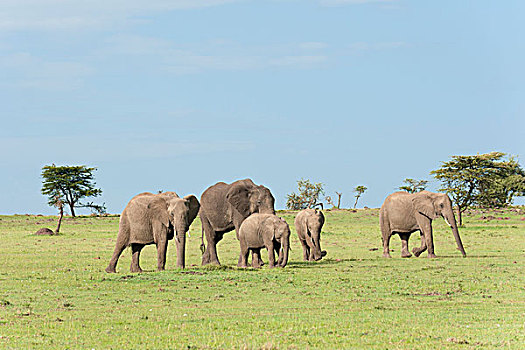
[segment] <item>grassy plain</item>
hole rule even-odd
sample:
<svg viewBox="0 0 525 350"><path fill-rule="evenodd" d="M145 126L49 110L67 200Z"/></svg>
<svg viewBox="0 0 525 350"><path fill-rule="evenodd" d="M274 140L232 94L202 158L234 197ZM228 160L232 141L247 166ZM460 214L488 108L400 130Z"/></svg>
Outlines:
<svg viewBox="0 0 525 350"><path fill-rule="evenodd" d="M0 348L103 349L153 348L158 349L243 348L333 348L393 349L434 348L525 348L525 208L501 212L475 212L465 216L465 227L460 230L468 257L462 258L443 220L433 222L437 259L426 259L426 252L420 258L400 259L400 238L392 237L393 259L382 259L377 209L350 211L325 211L327 220L323 230L322 243L329 255L318 263L303 262L301 249L293 228L294 211L280 213L291 224L293 241L289 265L283 269L237 269L238 245L233 232L226 234L218 249L223 267L200 267L200 222L197 218L191 228L187 249L187 270L175 269L175 245L170 246L166 272L155 272L155 246L146 246L140 259L144 274L129 274L130 250L125 251L117 266L118 274L106 274L104 270L112 253L118 226L118 217L83 217L64 220L60 236L33 236L39 227L55 228L55 217L29 216L0 216ZM419 234L414 234L410 246L419 245Z"/></svg>

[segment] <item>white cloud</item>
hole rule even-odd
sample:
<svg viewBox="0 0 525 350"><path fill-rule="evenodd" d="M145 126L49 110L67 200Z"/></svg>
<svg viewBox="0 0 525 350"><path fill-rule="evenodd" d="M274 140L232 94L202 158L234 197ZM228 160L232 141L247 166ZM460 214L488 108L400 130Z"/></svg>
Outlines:
<svg viewBox="0 0 525 350"><path fill-rule="evenodd" d="M394 1L395 0L320 0L321 5L326 6L336 6L351 5L360 4L379 3L390 3Z"/></svg>
<svg viewBox="0 0 525 350"><path fill-rule="evenodd" d="M2 0L0 15L0 30L52 30L75 29L99 29L109 26L118 26L134 20L135 16L147 16L158 12L194 9L221 5L241 1L243 0L73 0Z"/></svg>
<svg viewBox="0 0 525 350"><path fill-rule="evenodd" d="M93 73L93 69L89 66L82 63L67 61L47 61L27 53L14 53L6 55L0 57L0 72L2 72L3 78L0 85L9 85L10 87L29 88L60 90L68 90L76 88L82 85L85 78Z"/></svg>
<svg viewBox="0 0 525 350"><path fill-rule="evenodd" d="M403 48L411 46L405 42L399 41L397 42L383 42L377 43L359 42L353 43L347 46L352 50L357 51L372 51L385 50Z"/></svg>
<svg viewBox="0 0 525 350"><path fill-rule="evenodd" d="M169 158L199 154L211 154L227 152L243 152L252 150L254 146L251 142L233 141L199 142L189 141L172 142L168 141L159 141L155 136L147 137L138 137L134 135L103 136L86 134L73 136L65 136L13 137L0 139L0 156L7 161L15 161L22 158L31 161L49 162L53 161L66 162L77 161L81 158L85 161L110 161L116 159L136 159ZM57 145L75 145L75 147L57 147Z"/></svg>
<svg viewBox="0 0 525 350"><path fill-rule="evenodd" d="M147 67L154 67L162 71L177 74L193 74L213 70L226 70L235 71L258 70L276 67L286 67L294 69L303 69L315 67L327 61L329 57L320 52L326 45L322 43L304 43L272 46L240 45L230 41L222 41L210 43L203 43L183 46L166 40L139 36L127 36L119 35L108 39L107 46L98 53L101 59L111 59L115 56L125 56L128 63L135 57L146 56L140 58L141 64L146 60L151 60ZM315 54L306 53L305 50L315 51Z"/></svg>
<svg viewBox="0 0 525 350"><path fill-rule="evenodd" d="M299 43L299 48L306 50L321 50L326 48L329 46L325 43L323 42L305 42L300 44Z"/></svg>

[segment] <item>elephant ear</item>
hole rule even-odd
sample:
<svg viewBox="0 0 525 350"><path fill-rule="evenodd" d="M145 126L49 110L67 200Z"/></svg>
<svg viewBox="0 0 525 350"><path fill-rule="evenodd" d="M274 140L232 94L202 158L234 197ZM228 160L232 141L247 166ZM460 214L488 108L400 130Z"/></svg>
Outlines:
<svg viewBox="0 0 525 350"><path fill-rule="evenodd" d="M152 219L161 222L165 227L169 227L170 219L167 208L168 208L168 204L164 198L160 196L156 196L150 199L147 208L150 213Z"/></svg>
<svg viewBox="0 0 525 350"><path fill-rule="evenodd" d="M184 200L188 202L189 207L188 220L188 225L189 225L193 222L196 217L198 213L200 208L200 204L196 197L193 195L189 195L184 197Z"/></svg>
<svg viewBox="0 0 525 350"><path fill-rule="evenodd" d="M226 195L226 199L243 217L247 217L251 214L250 209L250 198L251 188L244 183L235 183L230 189Z"/></svg>
<svg viewBox="0 0 525 350"><path fill-rule="evenodd" d="M431 219L435 219L437 217L432 198L428 194L422 193L415 194L412 199L412 202L415 210Z"/></svg>

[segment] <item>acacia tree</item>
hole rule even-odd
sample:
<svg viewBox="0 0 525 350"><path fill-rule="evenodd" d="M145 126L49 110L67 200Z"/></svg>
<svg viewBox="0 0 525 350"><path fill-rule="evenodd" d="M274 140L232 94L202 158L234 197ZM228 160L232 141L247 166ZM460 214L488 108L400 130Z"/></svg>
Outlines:
<svg viewBox="0 0 525 350"><path fill-rule="evenodd" d="M358 201L361 196L367 189L367 187L362 185L358 185L360 186L356 186L353 191L357 194L355 196L356 200L354 204L354 209L356 208L357 204Z"/></svg>
<svg viewBox="0 0 525 350"><path fill-rule="evenodd" d="M443 163L440 168L429 173L442 182L440 192L446 192L457 206L458 212L459 225L462 225L462 213L469 207L475 205L486 207L492 207L505 206L511 204L514 196L521 196L525 194L525 173L517 161L512 157L507 160L503 159L507 154L500 152L493 152L485 154L468 156L452 156L452 160Z"/></svg>
<svg viewBox="0 0 525 350"><path fill-rule="evenodd" d="M337 206L334 202L331 196L326 196L325 199L326 200L328 204L332 205L333 209L334 208L340 209L340 205L342 193L336 192L335 192L338 197L337 202Z"/></svg>
<svg viewBox="0 0 525 350"><path fill-rule="evenodd" d="M405 191L409 193L414 193L419 192L426 189L428 182L427 180L419 180L408 178L407 177L404 181L404 185L399 187L400 190Z"/></svg>
<svg viewBox="0 0 525 350"><path fill-rule="evenodd" d="M298 189L298 193L292 193L287 195L287 201L286 205L288 209L295 210L300 210L308 208L312 208L318 205L322 207L322 203L318 202L320 195L324 194L323 183L311 183L310 180L301 179L297 181Z"/></svg>
<svg viewBox="0 0 525 350"><path fill-rule="evenodd" d="M62 203L68 205L72 216L75 217L75 208L86 207L101 213L105 212L105 206L96 204L89 202L84 204L80 202L83 198L90 197L96 197L102 195L102 190L95 187L95 183L93 173L96 169L85 166L57 166L53 164L44 166L42 169L41 177L43 178L43 185L41 190L42 194L48 196L48 205L60 208L56 203Z"/></svg>

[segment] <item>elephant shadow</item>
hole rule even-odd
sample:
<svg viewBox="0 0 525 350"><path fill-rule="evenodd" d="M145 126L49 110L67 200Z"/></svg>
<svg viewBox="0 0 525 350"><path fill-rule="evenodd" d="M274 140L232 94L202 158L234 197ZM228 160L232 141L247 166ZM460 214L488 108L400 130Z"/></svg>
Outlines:
<svg viewBox="0 0 525 350"><path fill-rule="evenodd" d="M371 258L359 259L352 258L342 259L337 259L330 258L326 259L323 259L319 261L301 261L289 262L287 266L288 267L296 269L311 268L317 266L332 266L347 262L354 262L367 261L376 260Z"/></svg>

